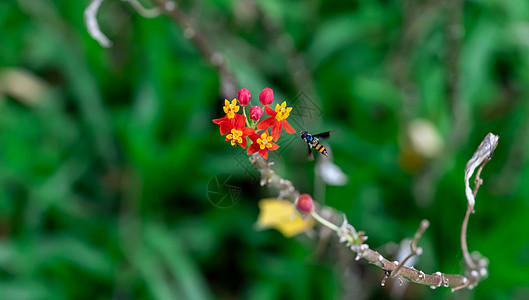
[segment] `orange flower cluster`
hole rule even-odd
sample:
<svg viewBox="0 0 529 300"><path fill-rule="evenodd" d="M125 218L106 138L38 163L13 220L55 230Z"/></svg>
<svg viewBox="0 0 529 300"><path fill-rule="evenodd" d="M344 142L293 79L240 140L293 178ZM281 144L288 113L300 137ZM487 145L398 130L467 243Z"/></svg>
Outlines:
<svg viewBox="0 0 529 300"><path fill-rule="evenodd" d="M223 109L226 116L212 121L220 127L220 133L222 136L226 135L226 141L230 142L232 146L238 145L245 149L248 137L252 143L247 150L248 155L258 152L264 159L268 159L268 152L278 149L280 147L275 142L278 140L283 128L288 133L292 134L296 132L292 126L285 120L289 117L292 107L288 107L285 100L281 105L276 104L275 109L271 109L269 106L274 100L273 90L267 87L260 93L259 100L263 106L266 113L269 117L260 122L259 121L263 114L263 109L258 104L249 109L249 117L247 117L246 108L249 105L251 97L249 90L242 88L238 93L237 98L230 101L226 100ZM269 135L268 130L271 126L271 134ZM241 110L242 105L242 114L237 113Z"/></svg>

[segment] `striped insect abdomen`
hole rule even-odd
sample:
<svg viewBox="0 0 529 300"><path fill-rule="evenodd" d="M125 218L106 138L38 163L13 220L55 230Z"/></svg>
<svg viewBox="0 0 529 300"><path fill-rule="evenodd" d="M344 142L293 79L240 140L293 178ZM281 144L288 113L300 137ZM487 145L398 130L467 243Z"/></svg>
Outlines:
<svg viewBox="0 0 529 300"><path fill-rule="evenodd" d="M328 156L327 151L323 145L317 141L313 139L312 146L314 148L321 153L326 156Z"/></svg>

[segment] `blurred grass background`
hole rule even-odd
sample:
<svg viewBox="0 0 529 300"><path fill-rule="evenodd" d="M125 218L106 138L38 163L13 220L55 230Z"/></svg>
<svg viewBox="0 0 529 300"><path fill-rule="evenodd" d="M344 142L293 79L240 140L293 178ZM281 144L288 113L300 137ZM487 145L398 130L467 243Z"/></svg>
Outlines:
<svg viewBox="0 0 529 300"><path fill-rule="evenodd" d="M392 284L381 288L382 270L357 261L332 243L317 254L318 242L305 236L288 239L275 230L254 231L258 199L275 194L261 187L234 158L246 157L223 141L211 119L222 117L221 78L169 17L143 19L126 2L106 0L98 15L102 30L115 44L105 50L87 34L82 14L90 1L6 0L0 2L0 299L378 299L391 297ZM191 0L178 2L179 8L192 20L216 53L220 54L240 87L249 88L255 101L263 87L273 87L277 100L286 100L301 112L303 98L315 114L292 125L299 131L337 131L329 141L336 164L349 176L348 184L318 190L316 200L344 212L355 227L368 233L370 246L390 257L395 244L413 235L421 219L428 218L432 224L420 242L425 252L414 266L426 272L462 273L459 231L465 208L463 177L465 164L488 131L501 136L498 148L482 174L485 182L477 197L476 213L470 217L468 245L490 259L489 277L473 290L456 292L412 285L397 299L529 299L529 198L527 158L529 153L529 2L524 0L428 1L367 1ZM277 156L275 169L303 192L314 193L314 163L304 160L305 146L296 134ZM212 178L233 175L241 193L234 205L220 209L209 200Z"/></svg>

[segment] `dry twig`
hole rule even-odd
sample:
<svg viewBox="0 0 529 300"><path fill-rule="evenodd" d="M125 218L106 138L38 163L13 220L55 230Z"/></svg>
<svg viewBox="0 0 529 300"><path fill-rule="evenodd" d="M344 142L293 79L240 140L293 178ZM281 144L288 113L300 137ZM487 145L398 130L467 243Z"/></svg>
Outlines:
<svg viewBox="0 0 529 300"><path fill-rule="evenodd" d="M498 136L491 133L489 133L480 144L471 158L467 163L465 170L465 192L467 199L467 208L464 219L462 223L460 240L463 254L470 280L464 285L460 287L456 287L454 290L468 286L474 286L479 280L487 276L487 269L488 261L477 253L476 258L473 259L469 253L466 238L469 217L471 213L474 213L475 199L480 186L484 183L480 176L481 172L486 163L491 159L494 151L497 146L499 138ZM479 166L476 176L474 190L471 189L469 181L475 170Z"/></svg>
<svg viewBox="0 0 529 300"><path fill-rule="evenodd" d="M421 247L416 246L418 241L423 234L425 230L429 227L429 221L427 220L422 220L420 225L416 233L415 234L410 246L411 250L411 252L403 261L399 263L399 265L396 270L394 270L391 274L391 278L393 278L397 276L398 275L401 268L410 258L416 255L421 255L423 251Z"/></svg>

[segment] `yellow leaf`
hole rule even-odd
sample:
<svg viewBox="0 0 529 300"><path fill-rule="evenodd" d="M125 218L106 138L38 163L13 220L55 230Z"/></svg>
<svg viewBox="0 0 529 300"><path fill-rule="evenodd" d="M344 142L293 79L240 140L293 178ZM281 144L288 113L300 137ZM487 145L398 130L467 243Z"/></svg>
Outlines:
<svg viewBox="0 0 529 300"><path fill-rule="evenodd" d="M292 202L286 200L282 200L274 198L267 198L259 201L260 213L256 224L259 229L274 228L281 232L285 237L291 237L303 232L314 225L314 220L311 218L303 219Z"/></svg>

